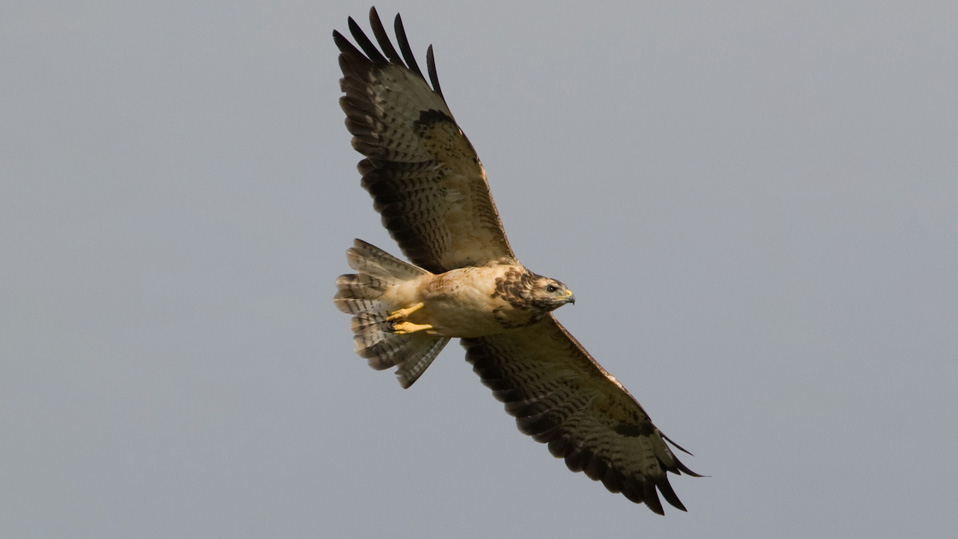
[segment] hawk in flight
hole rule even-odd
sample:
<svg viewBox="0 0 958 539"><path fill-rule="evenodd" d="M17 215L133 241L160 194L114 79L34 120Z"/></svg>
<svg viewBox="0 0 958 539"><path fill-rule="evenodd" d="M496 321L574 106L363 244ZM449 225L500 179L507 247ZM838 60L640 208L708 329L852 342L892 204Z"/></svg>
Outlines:
<svg viewBox="0 0 958 539"><path fill-rule="evenodd" d="M340 101L354 148L366 157L358 163L363 186L372 196L383 223L411 264L358 239L347 252L349 266L358 273L338 277L335 305L352 316L351 326L357 351L375 369L395 368L401 386L411 387L451 338L459 338L475 371L515 418L520 431L543 443L574 472L580 471L636 503L645 503L653 512L664 514L659 495L676 508L686 510L669 483L667 472L697 476L676 457L663 435L636 400L559 323L551 312L575 299L564 283L529 271L516 258L505 235L480 160L448 108L440 87L431 45L427 52L428 83L414 57L398 14L394 24L399 50L394 47L374 7L369 18L378 48L351 17L347 22L356 46L338 32L333 33L342 72Z"/></svg>

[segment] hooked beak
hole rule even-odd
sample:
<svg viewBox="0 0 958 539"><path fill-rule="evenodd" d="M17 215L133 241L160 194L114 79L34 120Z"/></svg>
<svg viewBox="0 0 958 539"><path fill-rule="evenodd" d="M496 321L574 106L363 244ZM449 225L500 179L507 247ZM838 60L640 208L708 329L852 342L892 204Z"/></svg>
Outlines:
<svg viewBox="0 0 958 539"><path fill-rule="evenodd" d="M575 297L571 290L570 291L567 287L566 292L566 303L576 304L575 303Z"/></svg>

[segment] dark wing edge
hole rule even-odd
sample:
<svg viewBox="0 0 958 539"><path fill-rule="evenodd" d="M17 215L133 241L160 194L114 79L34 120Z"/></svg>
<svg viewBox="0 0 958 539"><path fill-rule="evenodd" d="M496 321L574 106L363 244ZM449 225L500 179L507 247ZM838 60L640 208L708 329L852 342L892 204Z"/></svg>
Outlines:
<svg viewBox="0 0 958 539"><path fill-rule="evenodd" d="M394 24L394 29L402 55L397 52L374 6L370 10L370 22L374 37L381 48L382 52L370 40L359 25L352 17L348 17L348 24L351 34L362 49L362 53L337 31L333 32L334 41L343 54L348 54L352 56L365 54L368 60L380 67L385 67L391 63L405 68L414 73L426 83L426 79L418 65L407 38L401 16L397 13ZM432 90L444 100L440 87L434 60L430 45L427 57L427 68L432 86Z"/></svg>
<svg viewBox="0 0 958 539"><path fill-rule="evenodd" d="M396 15L394 27L398 49L393 44L376 10L371 8L370 23L375 44L353 18L347 20L355 45L337 31L333 32L334 41L340 52L339 63L343 73L340 104L346 114L346 125L353 137L353 147L365 156L358 166L363 178L362 186L373 196L375 209L381 214L383 224L408 258L415 264L434 273L465 266L516 262L501 224L481 165L475 151L454 120L441 91L432 46L427 49L427 75L423 74L413 54L400 16Z"/></svg>
<svg viewBox="0 0 958 539"><path fill-rule="evenodd" d="M564 459L568 468L601 482L610 492L622 494L633 503L645 503L655 514L665 514L658 492L675 508L686 511L668 480L667 472L701 477L681 462L669 448L666 441L688 454L659 431L639 404L614 377L607 373L552 315L543 322L515 332L473 339L461 339L469 361L482 381L505 406L506 411L516 419L519 430L541 443L546 443L552 456Z"/></svg>

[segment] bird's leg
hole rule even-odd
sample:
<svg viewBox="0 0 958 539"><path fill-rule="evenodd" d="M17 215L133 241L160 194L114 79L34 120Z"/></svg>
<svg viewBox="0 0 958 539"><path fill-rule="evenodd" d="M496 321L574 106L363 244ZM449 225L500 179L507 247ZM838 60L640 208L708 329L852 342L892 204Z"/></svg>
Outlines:
<svg viewBox="0 0 958 539"><path fill-rule="evenodd" d="M424 302L420 302L407 308L397 310L391 313L386 319L387 321L391 321L403 319L407 318L411 314L415 312L424 307Z"/></svg>
<svg viewBox="0 0 958 539"><path fill-rule="evenodd" d="M392 332L396 334L407 334L425 330L431 330L434 326L427 324L416 324L407 320L408 316L422 308L424 304L420 302L410 307L397 310L389 314L386 319L387 322L392 322L391 327Z"/></svg>
<svg viewBox="0 0 958 539"><path fill-rule="evenodd" d="M401 335L406 334L413 333L424 330L432 330L434 326L427 324L416 324L406 321L407 322L396 323L392 324L392 333Z"/></svg>

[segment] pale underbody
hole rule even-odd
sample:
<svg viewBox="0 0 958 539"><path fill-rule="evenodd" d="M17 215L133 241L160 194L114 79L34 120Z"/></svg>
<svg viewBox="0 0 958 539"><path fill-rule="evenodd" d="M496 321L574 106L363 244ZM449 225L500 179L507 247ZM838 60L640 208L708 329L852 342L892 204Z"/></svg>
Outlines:
<svg viewBox="0 0 958 539"><path fill-rule="evenodd" d="M525 270L520 266L501 265L488 267L470 267L452 270L441 274L428 274L393 286L384 292L383 298L397 308L390 317L396 333L410 333L422 331L445 337L464 338L480 337L505 332L503 321L510 322L509 326L521 326L529 322L533 313L524 309L516 309L508 301L495 295L497 280L511 270Z"/></svg>

